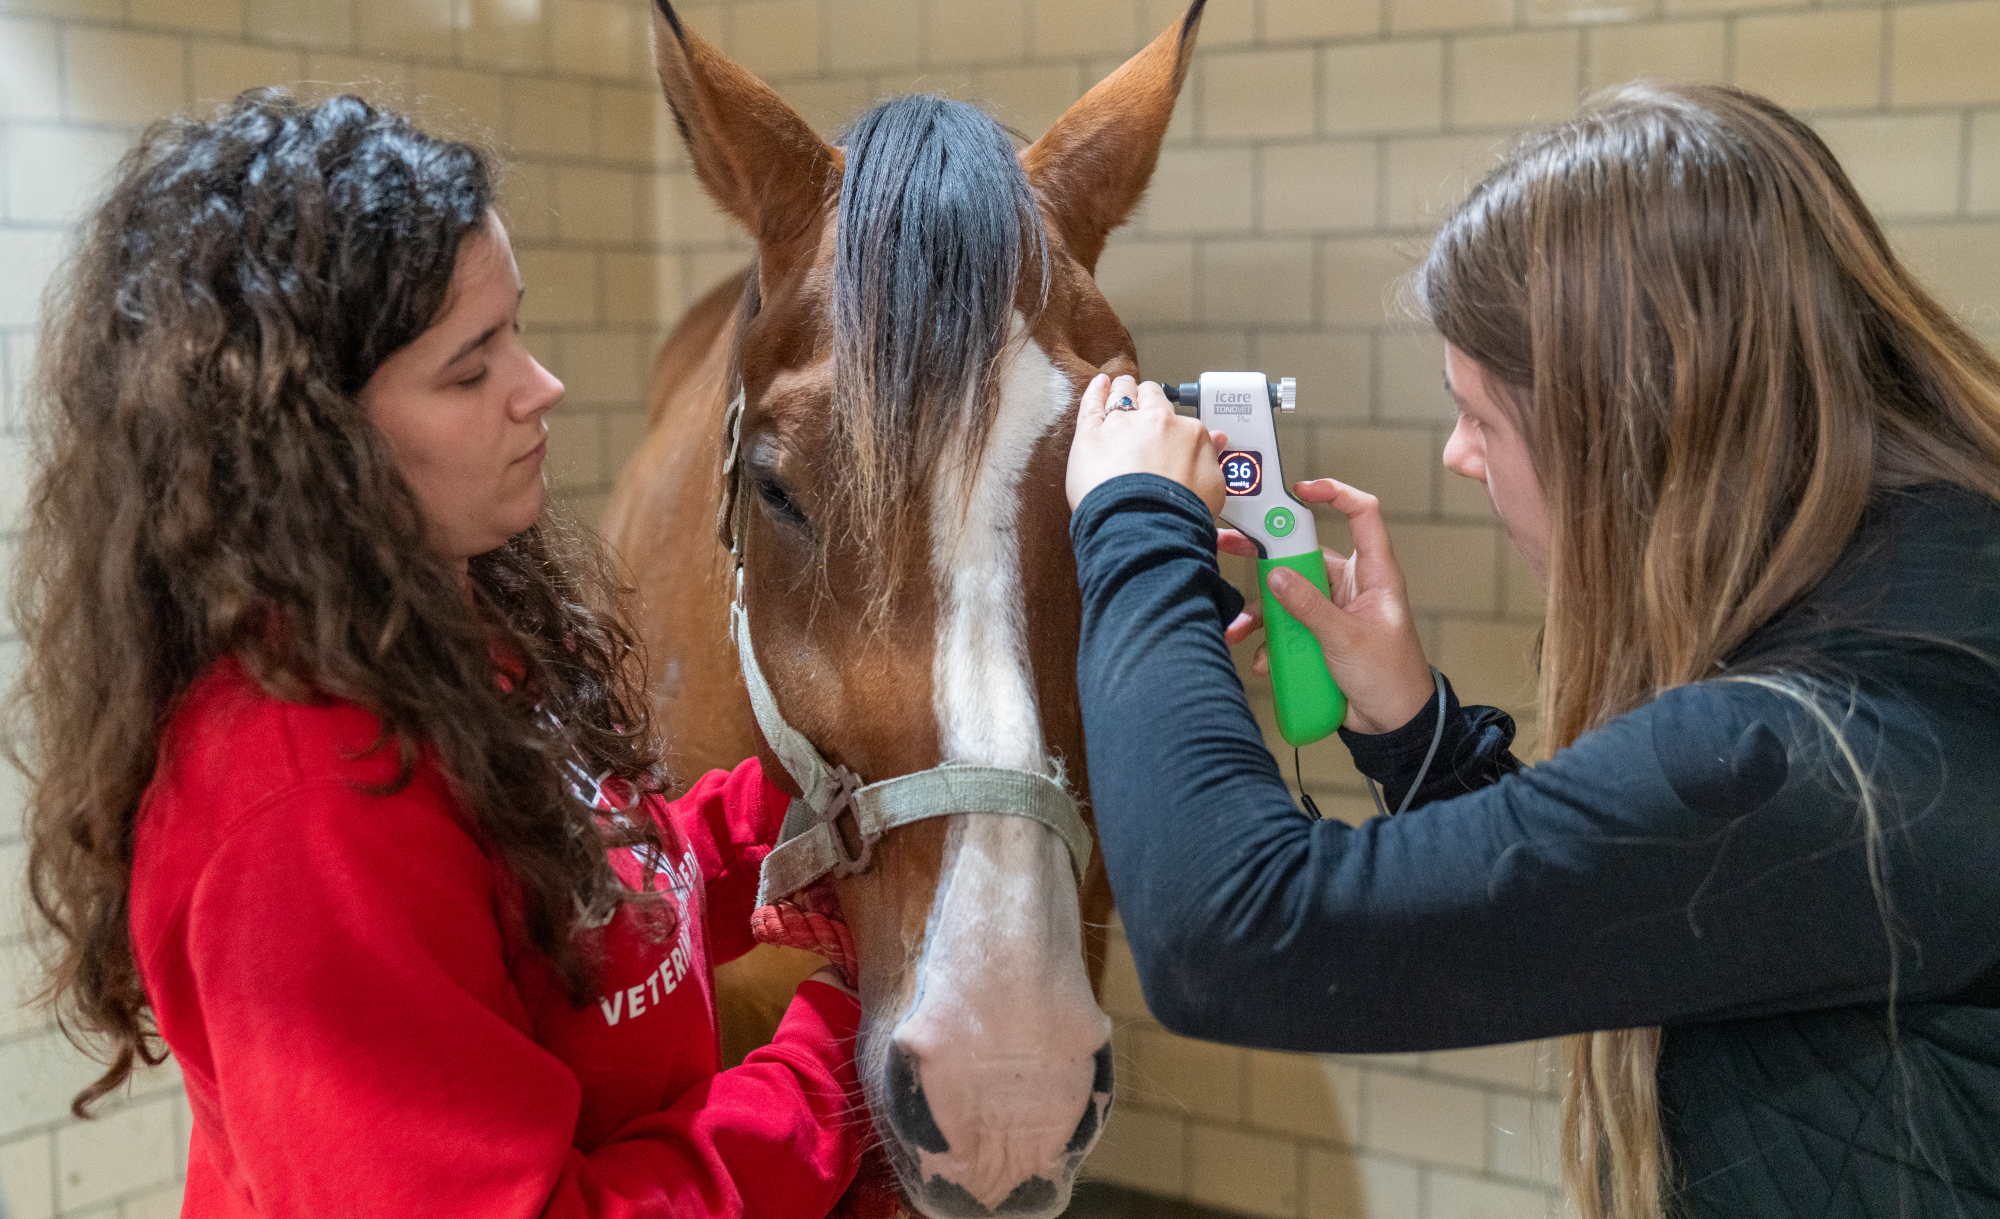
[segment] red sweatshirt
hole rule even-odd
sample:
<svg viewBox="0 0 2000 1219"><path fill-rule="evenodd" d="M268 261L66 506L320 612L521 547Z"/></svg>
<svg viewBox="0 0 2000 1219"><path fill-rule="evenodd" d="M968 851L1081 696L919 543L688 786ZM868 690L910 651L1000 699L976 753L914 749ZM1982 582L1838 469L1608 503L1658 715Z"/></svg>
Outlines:
<svg viewBox="0 0 2000 1219"><path fill-rule="evenodd" d="M367 753L378 722L353 704L291 705L266 696L233 660L223 662L193 688L171 719L139 820L130 911L135 954L160 1030L181 1066L193 1115L185 1216L753 1216L757 1219L826 1216L854 1174L867 1133L851 1055L859 1005L840 988L808 982L793 1001L773 1045L721 1073L711 964L746 952L758 869L787 803L754 762L708 775L678 802L649 802L669 849L657 883L680 889L678 931L650 938L628 907L605 928L600 993L580 1009L570 1005L556 973L508 927L504 877L471 835L441 772L427 763L393 796L361 791L394 775L393 749ZM629 883L639 874L628 850L612 859Z"/></svg>

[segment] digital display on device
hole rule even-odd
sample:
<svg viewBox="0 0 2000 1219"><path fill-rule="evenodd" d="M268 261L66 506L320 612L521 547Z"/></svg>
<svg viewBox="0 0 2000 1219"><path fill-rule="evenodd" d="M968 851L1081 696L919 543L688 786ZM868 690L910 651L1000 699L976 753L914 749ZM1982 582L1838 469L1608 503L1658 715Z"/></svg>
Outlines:
<svg viewBox="0 0 2000 1219"><path fill-rule="evenodd" d="M1231 496L1253 496L1259 493L1262 485L1263 471L1261 453L1256 451L1238 450L1224 453L1219 457L1227 493Z"/></svg>

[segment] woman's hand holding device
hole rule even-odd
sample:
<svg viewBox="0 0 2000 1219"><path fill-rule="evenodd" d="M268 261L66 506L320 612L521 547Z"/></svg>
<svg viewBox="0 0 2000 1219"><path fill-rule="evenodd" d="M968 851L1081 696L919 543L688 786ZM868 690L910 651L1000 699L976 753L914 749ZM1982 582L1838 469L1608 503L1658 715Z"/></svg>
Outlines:
<svg viewBox="0 0 2000 1219"><path fill-rule="evenodd" d="M1295 483L1293 491L1301 501L1327 504L1346 515L1355 547L1352 557L1325 550L1331 598L1322 595L1306 580L1290 572L1272 572L1269 585L1282 606L1317 637L1334 678L1349 700L1344 728L1373 735L1397 729L1418 714L1437 692L1409 607L1406 580L1395 557L1377 497L1330 478ZM1254 597L1225 633L1228 643L1240 643L1262 627L1262 606ZM1254 544L1233 529L1218 533L1219 548L1228 553L1255 558ZM1252 665L1260 674L1269 668L1262 644Z"/></svg>
<svg viewBox="0 0 2000 1219"><path fill-rule="evenodd" d="M1091 380L1082 397L1067 468L1066 492L1073 511L1097 485L1128 473L1153 473L1187 486L1208 505L1211 514L1219 513L1226 494L1217 456L1227 439L1219 433L1211 434L1199 421L1179 416L1156 382L1138 383L1130 375L1113 379L1101 374Z"/></svg>

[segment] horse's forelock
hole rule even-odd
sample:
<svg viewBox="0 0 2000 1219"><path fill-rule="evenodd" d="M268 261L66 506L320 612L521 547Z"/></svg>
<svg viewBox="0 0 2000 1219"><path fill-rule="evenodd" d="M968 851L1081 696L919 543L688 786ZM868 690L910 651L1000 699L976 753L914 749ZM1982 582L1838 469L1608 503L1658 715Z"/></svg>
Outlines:
<svg viewBox="0 0 2000 1219"><path fill-rule="evenodd" d="M846 163L838 210L833 301L835 475L832 500L842 519L825 535L829 545L844 536L867 558L874 603L883 608L891 577L911 554L913 525L927 516L927 494L942 464L981 461L994 416L995 362L1005 346L1024 267L1042 284L1046 245L1035 197L1006 134L990 117L971 105L927 94L885 101L858 119L845 135Z"/></svg>

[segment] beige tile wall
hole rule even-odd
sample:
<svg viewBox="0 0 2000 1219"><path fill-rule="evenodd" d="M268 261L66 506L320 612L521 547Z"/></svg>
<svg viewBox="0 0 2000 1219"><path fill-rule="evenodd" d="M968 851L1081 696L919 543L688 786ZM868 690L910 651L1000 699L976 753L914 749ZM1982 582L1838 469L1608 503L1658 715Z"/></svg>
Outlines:
<svg viewBox="0 0 2000 1219"><path fill-rule="evenodd" d="M1143 214L1108 249L1098 278L1134 332L1148 375L1187 378L1206 368L1252 366L1301 379L1301 415L1283 436L1289 468L1348 479L1383 496L1432 655L1469 698L1522 708L1540 594L1489 522L1483 495L1436 466L1450 416L1439 386L1441 348L1394 309L1389 286L1415 262L1440 211L1521 127L1570 114L1581 92L1640 76L1736 80L1806 111L1834 144L1912 262L1992 339L2000 324L2000 0L1875 4L1692 0L1211 0L1199 56ZM33 355L35 306L79 207L144 121L266 83L356 87L414 108L433 124L486 137L512 158L506 205L527 282L529 340L570 387L551 453L560 491L591 519L642 429L641 386L653 342L690 299L742 263L747 248L691 181L647 75L643 0L0 0L0 572L7 571L27 466L19 390ZM1122 951L1110 975L1106 1004L1118 1019L1123 1099L1091 1172L1136 1187L1256 1215L1417 1219L1542 1216L1553 1202L1551 1076L1536 1045L1366 1058L1279 1055L1189 1043L1150 1022ZM827 132L885 93L927 88L978 101L1030 136L1182 10L1182 0L710 0L685 6L689 23L761 73ZM0 1190L10 1217L174 1214L187 1120L171 1073L150 1078L112 1120L80 1126L63 1114L86 1069L40 1017L11 1003L30 973L14 923L0 924ZM1305 750L1302 774L1329 814L1358 821L1372 805L1340 748ZM0 898L12 911L22 863L16 783L0 781ZM18 666L18 645L0 626L0 679Z"/></svg>

